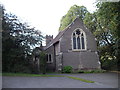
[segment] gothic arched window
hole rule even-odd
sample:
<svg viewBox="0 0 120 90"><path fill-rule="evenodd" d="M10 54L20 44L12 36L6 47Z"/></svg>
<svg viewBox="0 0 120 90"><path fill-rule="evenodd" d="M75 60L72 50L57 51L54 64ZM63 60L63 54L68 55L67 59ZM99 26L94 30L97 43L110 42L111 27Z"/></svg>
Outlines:
<svg viewBox="0 0 120 90"><path fill-rule="evenodd" d="M86 40L85 42L86 38L84 31L81 29L76 29L72 34L72 49L75 50L85 50L86 48Z"/></svg>

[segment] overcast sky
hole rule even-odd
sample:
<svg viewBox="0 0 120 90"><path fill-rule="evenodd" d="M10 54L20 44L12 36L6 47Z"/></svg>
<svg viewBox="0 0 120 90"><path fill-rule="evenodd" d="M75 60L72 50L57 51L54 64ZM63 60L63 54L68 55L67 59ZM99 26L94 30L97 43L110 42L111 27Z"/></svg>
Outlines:
<svg viewBox="0 0 120 90"><path fill-rule="evenodd" d="M0 3L1 3L6 7L4 8L8 11L6 12L10 12L14 14L20 18L23 20L21 21L28 22L30 26L31 25L35 27L37 29L41 31L44 35L48 34L49 35L54 35L54 37L57 35L60 24L60 19L61 21L62 16L64 16L70 8L72 6L75 4L79 6L83 5L83 6L87 7L87 9L91 12L93 12L95 9L95 4L92 4L97 0L1 0Z"/></svg>

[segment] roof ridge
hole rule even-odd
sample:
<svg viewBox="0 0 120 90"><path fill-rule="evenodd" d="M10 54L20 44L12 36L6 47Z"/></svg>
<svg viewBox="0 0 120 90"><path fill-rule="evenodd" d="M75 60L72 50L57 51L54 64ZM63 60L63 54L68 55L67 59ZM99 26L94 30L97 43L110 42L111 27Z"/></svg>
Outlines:
<svg viewBox="0 0 120 90"><path fill-rule="evenodd" d="M64 36L63 35L73 23L73 21L74 23L76 19L79 19L79 17L76 17L64 30L60 31L54 39L46 46L45 50L51 46L58 41L59 41L60 37Z"/></svg>

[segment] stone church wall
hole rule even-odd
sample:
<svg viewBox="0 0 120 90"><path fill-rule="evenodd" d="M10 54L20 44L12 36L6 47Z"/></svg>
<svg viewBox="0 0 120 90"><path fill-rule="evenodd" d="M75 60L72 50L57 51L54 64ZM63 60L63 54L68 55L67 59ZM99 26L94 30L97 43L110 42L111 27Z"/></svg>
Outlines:
<svg viewBox="0 0 120 90"><path fill-rule="evenodd" d="M46 66L47 71L55 71L55 61L54 56L55 58L54 51L54 46L52 46L45 51L47 54L52 54L52 58L53 62L51 63L47 63L47 68Z"/></svg>
<svg viewBox="0 0 120 90"><path fill-rule="evenodd" d="M99 59L97 52L97 47L95 39L91 32L87 29L86 28L83 24L82 22L78 21L78 18L77 21L75 21L70 27L69 26L67 31L66 31L61 39L60 43L60 47L61 51L59 51L63 53L63 66L67 66L69 65L73 67L75 69L93 69L97 68L96 69L100 68ZM85 32L86 36L86 48L88 49L81 51L83 50L77 51L73 51L72 48L72 39L71 37L73 32L76 28L80 28Z"/></svg>

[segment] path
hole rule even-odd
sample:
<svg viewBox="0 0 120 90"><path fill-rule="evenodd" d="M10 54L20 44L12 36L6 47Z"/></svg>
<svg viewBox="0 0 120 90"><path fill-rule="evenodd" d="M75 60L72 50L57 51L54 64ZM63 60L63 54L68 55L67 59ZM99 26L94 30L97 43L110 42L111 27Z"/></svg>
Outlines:
<svg viewBox="0 0 120 90"><path fill-rule="evenodd" d="M3 79L3 88L117 88L118 86L118 75L115 73L100 73L98 74L58 74L60 75L64 75L78 77L83 78L88 80L97 81L94 83L88 83L77 80L72 79L65 77L12 77L4 76Z"/></svg>

